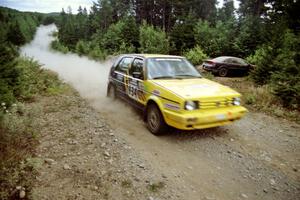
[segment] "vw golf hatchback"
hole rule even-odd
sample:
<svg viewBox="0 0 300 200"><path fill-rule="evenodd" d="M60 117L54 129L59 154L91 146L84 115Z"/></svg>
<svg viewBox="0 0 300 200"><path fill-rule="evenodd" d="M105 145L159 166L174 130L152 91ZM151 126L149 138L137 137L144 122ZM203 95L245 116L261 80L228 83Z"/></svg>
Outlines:
<svg viewBox="0 0 300 200"><path fill-rule="evenodd" d="M145 120L148 128L152 133L158 135L164 132L168 126L174 127L178 129L187 130L200 129L225 125L239 119L245 115L247 109L240 105L240 94L232 89L228 87L204 78L201 75L184 57L165 55L141 54L130 54L126 55L121 55L114 63L110 70L107 91L108 98L120 98L128 102L143 111Z"/></svg>

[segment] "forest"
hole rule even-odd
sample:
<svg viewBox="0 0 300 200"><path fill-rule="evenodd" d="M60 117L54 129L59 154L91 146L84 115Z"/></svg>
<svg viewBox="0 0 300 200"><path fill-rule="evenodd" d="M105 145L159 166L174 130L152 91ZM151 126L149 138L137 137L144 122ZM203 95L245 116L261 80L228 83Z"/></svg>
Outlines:
<svg viewBox="0 0 300 200"><path fill-rule="evenodd" d="M270 85L273 93L280 98L284 106L295 109L299 109L300 95L300 74L299 53L300 48L299 29L299 1L285 0L241 0L238 9L234 9L234 1L226 0L221 8L217 8L217 0L201 0L173 1L165 0L161 1L125 0L97 0L90 9L79 7L76 14L72 14L72 9L62 10L58 17L49 16L47 21L56 23L59 29L58 34L58 39L52 43L52 47L63 52L71 51L95 59L105 59L107 55L117 55L123 53L156 53L182 55L186 56L195 66L202 63L203 59L226 55L241 57L256 65L255 70L250 74L250 78L258 85Z"/></svg>
<svg viewBox="0 0 300 200"><path fill-rule="evenodd" d="M21 92L20 89L22 84L20 81L21 74L21 70L17 66L17 59L19 55L18 48L19 47L32 40L35 33L37 27L41 22L43 17L42 14L26 12L21 12L8 8L0 7L0 69L0 102L9 105L15 102L17 98L21 96Z"/></svg>
<svg viewBox="0 0 300 200"><path fill-rule="evenodd" d="M200 65L204 59L226 55L244 58L256 66L249 78L258 85L269 85L272 89L272 93L278 96L284 106L294 109L299 109L300 95L300 72L299 55L300 45L299 33L300 21L297 12L300 8L299 1L287 0L240 0L238 9L234 9L234 2L230 0L225 0L222 7L217 7L217 0L191 0L183 1L179 0L173 1L166 0L160 1L153 0L149 1L139 0L99 0L94 2L92 8L85 8L79 7L75 15L72 11L72 8L62 9L61 13L47 15L38 13L21 12L7 8L0 8L0 18L1 28L0 32L1 70L0 81L1 102L13 102L18 95L18 71L15 67L14 59L18 56L17 47L31 40L38 25L54 23L58 26L57 40L52 43L52 48L66 53L70 51L82 55L86 55L92 59L103 60L109 55L117 55L123 53L156 53L182 55L186 56L194 65Z"/></svg>

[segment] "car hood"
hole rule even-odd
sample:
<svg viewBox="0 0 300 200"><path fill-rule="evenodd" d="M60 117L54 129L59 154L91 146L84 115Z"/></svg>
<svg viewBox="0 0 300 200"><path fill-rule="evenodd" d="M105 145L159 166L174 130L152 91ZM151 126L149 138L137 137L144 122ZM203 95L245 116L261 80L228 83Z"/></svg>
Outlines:
<svg viewBox="0 0 300 200"><path fill-rule="evenodd" d="M228 87L207 79L203 78L199 78L195 79L183 79L177 80L179 79L165 80L152 80L153 82L161 87L170 91L182 97L191 99L196 98L207 98L214 97L235 96L240 96L240 94Z"/></svg>

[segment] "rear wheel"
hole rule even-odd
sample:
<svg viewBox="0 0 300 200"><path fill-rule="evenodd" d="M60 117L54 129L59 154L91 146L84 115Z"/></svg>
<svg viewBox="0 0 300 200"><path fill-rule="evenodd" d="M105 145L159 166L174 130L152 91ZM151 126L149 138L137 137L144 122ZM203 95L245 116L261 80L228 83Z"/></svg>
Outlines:
<svg viewBox="0 0 300 200"><path fill-rule="evenodd" d="M150 131L155 135L160 135L164 133L167 129L167 125L164 120L162 115L159 109L155 104L151 104L147 109L147 126Z"/></svg>
<svg viewBox="0 0 300 200"><path fill-rule="evenodd" d="M218 74L220 75L218 76L225 77L228 75L228 69L225 67L221 67L219 70Z"/></svg>
<svg viewBox="0 0 300 200"><path fill-rule="evenodd" d="M107 93L107 97L111 98L111 99L115 100L117 96L116 95L116 91L114 86L110 84L108 86Z"/></svg>

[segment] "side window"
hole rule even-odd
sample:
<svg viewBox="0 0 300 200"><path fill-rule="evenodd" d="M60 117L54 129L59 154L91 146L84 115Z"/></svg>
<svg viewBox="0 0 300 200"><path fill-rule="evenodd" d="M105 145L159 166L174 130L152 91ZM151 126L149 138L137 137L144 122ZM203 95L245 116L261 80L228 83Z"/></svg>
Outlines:
<svg viewBox="0 0 300 200"><path fill-rule="evenodd" d="M241 64L238 60L234 59L232 59L232 63L235 64Z"/></svg>
<svg viewBox="0 0 300 200"><path fill-rule="evenodd" d="M129 68L132 61L132 58L126 57L122 59L118 65L117 64L116 71L117 71L127 74Z"/></svg>
<svg viewBox="0 0 300 200"><path fill-rule="evenodd" d="M130 75L134 77L134 78L143 79L143 67L144 61L141 59L137 58L133 61L132 66L130 70Z"/></svg>
<svg viewBox="0 0 300 200"><path fill-rule="evenodd" d="M231 58L227 58L229 59L224 60L224 63L232 63L232 59Z"/></svg>

